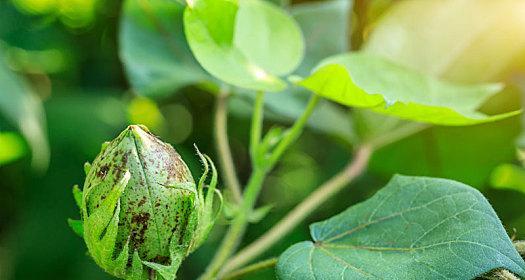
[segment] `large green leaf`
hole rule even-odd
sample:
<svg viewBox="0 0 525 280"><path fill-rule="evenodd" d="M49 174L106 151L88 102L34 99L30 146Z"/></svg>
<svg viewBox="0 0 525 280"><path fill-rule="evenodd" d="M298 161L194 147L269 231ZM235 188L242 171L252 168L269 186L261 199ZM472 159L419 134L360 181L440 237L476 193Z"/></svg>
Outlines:
<svg viewBox="0 0 525 280"><path fill-rule="evenodd" d="M11 71L8 66L4 53L4 45L0 44L0 113L14 125L18 127L30 145L32 152L32 162L34 167L41 170L47 168L49 157L49 148L46 129L44 112L41 101L32 91L23 79Z"/></svg>
<svg viewBox="0 0 525 280"><path fill-rule="evenodd" d="M172 93L181 87L200 82L209 78L193 57L185 39L182 20L184 7L175 1L167 0L126 0L124 4L120 35L120 56L123 62L129 81L137 93L148 96L164 96Z"/></svg>
<svg viewBox="0 0 525 280"><path fill-rule="evenodd" d="M248 89L267 91L279 91L285 88L286 84L278 76L286 75L295 69L302 60L304 48L303 38L300 30L293 18L273 4L260 0L229 1L225 0L196 0L188 2L184 15L185 32L192 51L199 62L209 73L229 84Z"/></svg>
<svg viewBox="0 0 525 280"><path fill-rule="evenodd" d="M444 82L408 69L377 56L365 53L349 53L332 57L322 62L319 68L310 76L297 83L324 97L348 106L368 108L382 114L394 116L405 119L444 125L469 125L502 119L520 113L517 111L491 116L476 111L489 97L501 90L501 85L497 84L477 85L461 85Z"/></svg>
<svg viewBox="0 0 525 280"><path fill-rule="evenodd" d="M311 225L311 234L314 242L302 242L292 246L281 255L277 268L278 279L471 279L493 269L503 267L525 277L525 263L513 246L496 214L486 199L476 190L466 185L450 180L420 177L398 176L393 178L389 184L370 199L348 209L342 213L322 222Z"/></svg>

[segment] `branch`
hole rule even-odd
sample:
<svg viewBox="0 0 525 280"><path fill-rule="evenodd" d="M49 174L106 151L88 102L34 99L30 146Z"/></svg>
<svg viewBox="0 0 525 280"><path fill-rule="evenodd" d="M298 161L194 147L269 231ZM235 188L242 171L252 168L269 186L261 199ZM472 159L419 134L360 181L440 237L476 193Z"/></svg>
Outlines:
<svg viewBox="0 0 525 280"><path fill-rule="evenodd" d="M264 103L264 92L258 92L256 97L252 120L250 138L250 152L254 169L251 175L248 183L244 191L241 203L238 211L214 256L204 272L199 279L204 280L208 280L215 279L216 275L220 272L224 264L227 260L237 248L248 224L248 217L252 210L257 198L268 170L259 168L257 151L259 146L262 128Z"/></svg>
<svg viewBox="0 0 525 280"><path fill-rule="evenodd" d="M230 259L223 269L224 272L232 271L251 261L288 234L313 211L327 200L338 192L364 171L368 163L372 150L370 146L366 145L359 148L356 153L354 160L348 164L345 168L331 179L322 185L298 205L267 232L251 244L246 247Z"/></svg>
<svg viewBox="0 0 525 280"><path fill-rule="evenodd" d="M308 103L302 115L298 118L290 129L286 133L282 140L277 146L270 156L269 163L270 166L273 167L281 157L285 151L289 148L289 146L297 140L302 133L303 129L314 110L320 99L320 98L317 94L313 94L310 98Z"/></svg>
<svg viewBox="0 0 525 280"><path fill-rule="evenodd" d="M256 97L252 120L250 139L250 154L252 159L253 171L247 186L244 191L242 202L236 216L233 220L228 231L205 272L200 278L202 280L214 279L218 274L220 276L224 270L224 265L237 248L247 227L249 214L253 211L253 209L262 187L264 179L290 145L295 142L302 132L307 121L311 115L319 99L317 96L312 96L302 115L296 121L292 127L287 132L277 145L276 149L268 155L266 150L261 148L261 142L264 102L264 93L259 92Z"/></svg>
<svg viewBox="0 0 525 280"><path fill-rule="evenodd" d="M236 172L228 139L227 130L227 119L228 109L229 89L225 86L220 89L217 95L215 113L215 137L216 147L219 157L221 170L224 175L226 184L233 196L234 201L238 203L242 200L241 189Z"/></svg>

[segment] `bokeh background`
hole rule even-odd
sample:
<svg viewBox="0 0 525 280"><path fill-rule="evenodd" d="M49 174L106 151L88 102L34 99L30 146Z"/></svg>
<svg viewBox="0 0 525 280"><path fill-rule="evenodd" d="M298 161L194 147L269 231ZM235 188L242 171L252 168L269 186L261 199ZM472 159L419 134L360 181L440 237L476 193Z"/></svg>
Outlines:
<svg viewBox="0 0 525 280"><path fill-rule="evenodd" d="M66 219L79 216L71 194L72 185L84 183L83 163L92 160L99 151L102 142L111 139L129 123L142 123L176 147L196 175L202 171L192 146L196 142L201 150L216 158L213 133L214 96L203 85L196 86L176 81L190 72L173 61L159 37L181 44L180 4L170 0L0 0L0 279L110 279L87 257L85 245L68 227ZM334 0L303 3L276 2L291 10L305 32L309 55L298 72L304 74L323 57L347 50L364 49L387 57L410 68L451 81L464 83L501 82L506 84L505 90L486 102L482 110L488 113L506 112L521 107L525 85L525 0L409 0ZM451 178L471 185L482 191L493 205L511 236L525 239L525 176L519 160L523 116L518 116L498 122L468 127L432 127L381 149L373 157L368 170L361 178L323 206L265 256L276 256L294 242L309 239L308 224L328 217L372 195L396 173ZM389 130L399 121L344 108L326 102L309 124L308 129L266 181L259 205L273 205L269 214L260 222L250 226L244 242L249 242L268 229L283 215L320 184L339 171L351 157L356 134L367 134L367 128L359 124L358 119L376 120L366 123ZM229 131L231 144L241 181L245 182L250 171L247 144L249 126L250 94L240 93L230 103ZM301 110L306 93L292 93L269 96L266 125L287 125ZM185 262L181 270L181 279L194 279L206 264L226 227L224 219L215 229L208 242ZM273 279L271 270L256 279ZM152 26L158 24L164 32L151 32ZM161 20L152 23L152 16Z"/></svg>

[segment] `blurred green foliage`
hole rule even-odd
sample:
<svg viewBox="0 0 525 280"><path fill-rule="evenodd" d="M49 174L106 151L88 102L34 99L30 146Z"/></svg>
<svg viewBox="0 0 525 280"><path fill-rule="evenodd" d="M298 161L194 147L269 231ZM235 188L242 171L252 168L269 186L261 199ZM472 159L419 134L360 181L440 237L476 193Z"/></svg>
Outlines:
<svg viewBox="0 0 525 280"><path fill-rule="evenodd" d="M0 83L0 232L0 279L110 279L88 257L82 240L70 231L65 218L78 216L71 192L71 185L84 183L83 163L92 160L99 150L102 142L111 139L129 123L145 123L166 141L172 143L186 160L194 173L200 173L200 165L194 158L193 143L197 143L200 150L216 158L213 139L213 115L214 97L203 88L187 85L210 78L186 55L196 74L180 73L177 57L154 56L168 51L168 47L157 42L150 22L143 22L144 8L133 6L131 1L0 0L0 37L7 74L0 72L0 81L15 82L23 88L14 93L6 82ZM523 2L506 0L500 6L490 1L462 1L466 7L456 7L448 0L439 8L440 1L358 0L354 2L338 0L331 2L301 3L291 8L305 35L307 61L298 70L302 76L323 58L353 48L378 53L418 71L456 82L505 82L508 88L489 100L480 110L492 114L518 109L522 101L524 79L523 70L525 51L523 31L522 17L508 17L506 11L523 14ZM480 188L493 205L510 234L525 239L524 193L511 188L493 188L489 180L493 169L502 164L517 163L515 142L522 129L521 115L502 121L468 127L433 127L383 148L375 154L365 175L316 212L264 256L276 256L293 243L310 238L307 225L331 216L369 197L395 173L434 176L454 179ZM356 136L355 128L379 130L378 124L396 126L400 120L380 116L362 117L362 112L326 102L314 115L310 127L267 180L259 204L274 206L263 220L249 227L244 243L248 243L267 230L300 200L342 168L351 156ZM232 101L229 127L230 141L241 181L245 182L251 170L247 148L251 97L241 93ZM307 94L297 92L288 96L280 92L268 98L266 127L287 124L300 113ZM218 225L207 243L186 261L181 270L181 279L194 279L209 260L226 227ZM23 118L35 119L42 131L37 145L21 126ZM48 141L50 153L48 168L35 169L31 162ZM189 55L182 39L182 25L169 25L168 34ZM31 100L37 109L13 110L15 96ZM465 47L451 54L457 38L476 38ZM271 279L274 273L270 271L252 279ZM485 30L469 28L481 19ZM490 14L497 26L482 21ZM177 10L152 10L168 14ZM182 24L182 18L170 22ZM387 30L402 30L396 34ZM443 12L433 13L438 8Z"/></svg>

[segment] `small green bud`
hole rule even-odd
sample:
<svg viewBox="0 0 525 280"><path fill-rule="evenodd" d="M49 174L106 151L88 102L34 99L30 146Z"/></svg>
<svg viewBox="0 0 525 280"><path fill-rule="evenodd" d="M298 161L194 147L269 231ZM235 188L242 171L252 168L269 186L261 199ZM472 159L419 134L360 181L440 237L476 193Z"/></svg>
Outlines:
<svg viewBox="0 0 525 280"><path fill-rule="evenodd" d="M213 202L217 178L215 169L209 157L199 153L205 167L205 172L197 187L186 164L172 146L163 142L153 135L143 126L131 125L112 141L104 144L100 153L91 165L87 164L85 168L87 175L84 185L80 204L83 229L78 230L78 223L74 228L82 233L90 254L98 265L112 275L126 279L147 279L153 274L167 280L175 279L176 272L182 260L205 240L216 218L217 211L213 211ZM203 190L210 163L213 173L208 192L204 197ZM80 197L78 188L74 190L75 198ZM73 227L75 221L69 221Z"/></svg>

